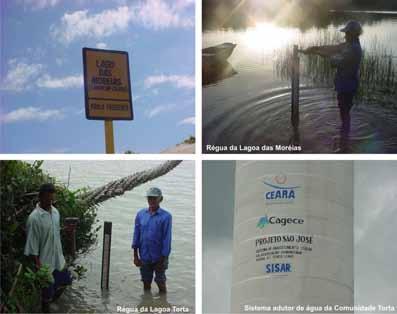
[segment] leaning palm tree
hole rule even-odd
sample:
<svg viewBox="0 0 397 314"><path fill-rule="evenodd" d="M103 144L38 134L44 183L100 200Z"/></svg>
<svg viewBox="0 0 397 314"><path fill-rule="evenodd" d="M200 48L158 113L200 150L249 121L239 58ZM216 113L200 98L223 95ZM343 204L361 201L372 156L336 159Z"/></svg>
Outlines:
<svg viewBox="0 0 397 314"><path fill-rule="evenodd" d="M179 165L182 161L175 160L177 161L167 161L160 165L149 169L134 173L134 174L112 181L98 188L88 191L80 196L81 199L86 202L92 204L98 204L115 197L123 195L127 191L129 191L140 185L157 178L166 174L172 170Z"/></svg>

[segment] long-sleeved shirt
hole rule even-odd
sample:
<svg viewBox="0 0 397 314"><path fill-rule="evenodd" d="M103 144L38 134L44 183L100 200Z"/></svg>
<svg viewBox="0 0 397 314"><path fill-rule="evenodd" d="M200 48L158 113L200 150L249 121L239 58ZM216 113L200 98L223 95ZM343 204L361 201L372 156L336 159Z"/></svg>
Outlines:
<svg viewBox="0 0 397 314"><path fill-rule="evenodd" d="M141 261L154 263L159 261L162 256L167 257L170 255L171 249L172 215L162 208L159 208L152 214L147 207L138 212L135 219L133 240L132 245L132 249L138 249L139 254Z"/></svg>
<svg viewBox="0 0 397 314"><path fill-rule="evenodd" d="M53 206L50 213L42 208L38 205L29 216L27 222L27 240L25 245L24 254L28 256L31 255L38 256L42 265L49 265L51 273L54 269L61 270L65 267L65 260L63 254L60 233L60 216L58 210Z"/></svg>
<svg viewBox="0 0 397 314"><path fill-rule="evenodd" d="M362 50L361 45L358 39L351 42L341 45L341 51L333 57L332 56L331 61L337 69L335 80L335 88L337 92L342 93L356 93L358 89L359 83L359 73L362 56Z"/></svg>

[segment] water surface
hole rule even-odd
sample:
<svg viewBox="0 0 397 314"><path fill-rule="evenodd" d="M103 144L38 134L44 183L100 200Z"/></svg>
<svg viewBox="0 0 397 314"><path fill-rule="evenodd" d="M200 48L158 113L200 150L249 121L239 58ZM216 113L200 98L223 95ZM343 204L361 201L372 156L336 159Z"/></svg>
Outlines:
<svg viewBox="0 0 397 314"><path fill-rule="evenodd" d="M376 101L357 100L352 110L352 131L348 138L341 137L339 113L337 105L336 94L331 86L319 86L307 85L302 77L300 97L300 122L299 129L292 129L290 121L290 81L280 77L275 70L275 64L280 55L286 48L299 43L304 47L319 41L325 32L335 33L350 19L355 18L363 22L364 34L361 39L363 48L369 51L377 45L386 48L388 52L397 56L397 15L383 12L351 12L347 14L334 13L333 22L324 28L314 26L303 30L288 26L281 27L269 22L258 22L256 26L244 29L230 29L205 31L203 35L203 48L226 42L236 42L237 46L228 61L236 73L232 76L206 84L203 88L203 152L213 152L214 146L220 147L232 145L253 146L272 148L259 153L275 153L292 152L287 149L276 151L276 145L301 148L293 152L316 153L331 153L335 152L356 153L397 153L397 107L395 97L382 99L382 103ZM247 151L233 151L237 153Z"/></svg>

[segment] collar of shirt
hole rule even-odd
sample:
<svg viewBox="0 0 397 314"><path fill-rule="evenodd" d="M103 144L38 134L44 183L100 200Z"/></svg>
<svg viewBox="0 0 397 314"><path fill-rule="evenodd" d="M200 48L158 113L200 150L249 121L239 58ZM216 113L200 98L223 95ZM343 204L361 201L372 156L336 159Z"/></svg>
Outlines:
<svg viewBox="0 0 397 314"><path fill-rule="evenodd" d="M41 215L47 214L50 215L52 214L46 210L42 208L41 208L39 203L37 203L36 207L38 210L40 214ZM57 209L53 206L51 206L51 212L52 212Z"/></svg>
<svg viewBox="0 0 397 314"><path fill-rule="evenodd" d="M146 212L150 214L151 215L161 214L163 210L162 209L160 206L156 211L152 212L151 212L148 207L146 210Z"/></svg>

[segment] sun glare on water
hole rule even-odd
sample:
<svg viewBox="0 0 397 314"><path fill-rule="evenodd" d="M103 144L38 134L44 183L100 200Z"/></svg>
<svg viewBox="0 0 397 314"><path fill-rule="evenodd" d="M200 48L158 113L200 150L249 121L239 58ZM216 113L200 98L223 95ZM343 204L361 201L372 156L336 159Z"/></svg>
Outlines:
<svg viewBox="0 0 397 314"><path fill-rule="evenodd" d="M247 46L252 49L259 51L268 52L282 47L290 43L292 43L295 38L297 38L299 32L297 29L285 28L279 27L271 23L258 23L254 28L250 28L246 31L244 40Z"/></svg>

